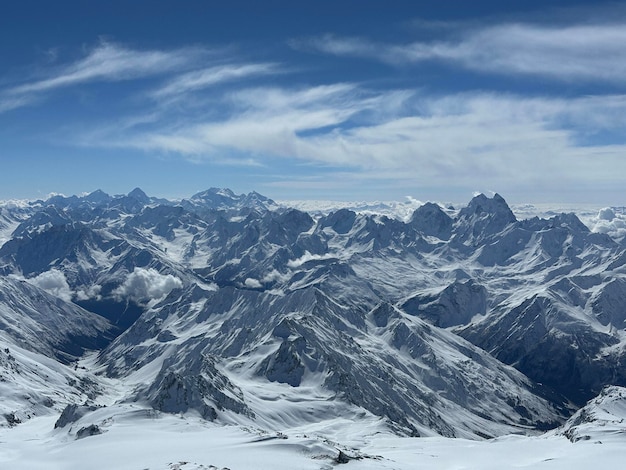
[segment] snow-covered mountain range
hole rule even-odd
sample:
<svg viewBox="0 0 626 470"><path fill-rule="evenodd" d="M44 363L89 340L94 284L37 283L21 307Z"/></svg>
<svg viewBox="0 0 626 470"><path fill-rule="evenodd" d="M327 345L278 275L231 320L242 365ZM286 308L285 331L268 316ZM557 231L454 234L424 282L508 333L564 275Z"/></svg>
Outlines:
<svg viewBox="0 0 626 470"><path fill-rule="evenodd" d="M77 437L102 433L112 412L172 413L218 423L250 426L274 433L335 420L372 423L400 436L443 436L475 439L555 429L608 385L626 387L626 246L619 231L619 210L599 214L598 230L592 231L571 212L519 220L501 196L478 195L460 209L431 203L398 206L400 217L347 209L307 212L279 204L257 193L238 195L229 190L213 188L177 202L149 197L139 189L118 197L99 191L83 196L55 196L39 202L0 204L0 405L5 427L18 427L34 417L61 416L56 427ZM580 419L571 418L563 432L570 437L580 434Z"/></svg>

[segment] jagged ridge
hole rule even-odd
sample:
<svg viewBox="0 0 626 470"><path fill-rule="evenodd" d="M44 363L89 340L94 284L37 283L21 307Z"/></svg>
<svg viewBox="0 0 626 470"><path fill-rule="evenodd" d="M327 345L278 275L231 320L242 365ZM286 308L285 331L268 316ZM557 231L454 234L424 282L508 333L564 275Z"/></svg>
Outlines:
<svg viewBox="0 0 626 470"><path fill-rule="evenodd" d="M56 197L2 215L13 232L0 249L1 272L24 277L35 284L56 279L57 286L46 285L128 329L101 354L100 363L111 376L130 379L143 370L153 370L150 380L125 399L138 400L165 411L196 411L211 419L228 410L250 417L257 414L246 398L247 381L277 383L290 388L317 387L339 400L386 418L399 432L422 433L432 430L447 435L499 434L514 426L541 427L563 418L564 395L580 404L608 383L624 384L620 304L625 262L624 247L607 236L591 233L572 213L546 220L517 221L502 197L479 195L456 214L430 203L418 208L408 222L344 210L314 218L301 211L278 208L274 202L255 193L238 196L227 190L212 189L180 202L157 200L136 189L127 195L111 197L99 191L83 197ZM549 388L543 389L457 337L460 335Z"/></svg>

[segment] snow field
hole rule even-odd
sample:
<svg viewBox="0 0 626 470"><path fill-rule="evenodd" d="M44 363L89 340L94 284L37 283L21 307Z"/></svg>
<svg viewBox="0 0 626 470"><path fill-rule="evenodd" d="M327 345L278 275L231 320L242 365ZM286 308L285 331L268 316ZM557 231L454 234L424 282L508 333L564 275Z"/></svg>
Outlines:
<svg viewBox="0 0 626 470"><path fill-rule="evenodd" d="M519 469L584 470L592 468L621 468L626 457L626 431L573 443L563 436L552 434L537 437L507 436L487 441L475 441L434 437L426 438L405 438L394 436L373 424L362 426L357 422L331 420L288 430L284 433L268 432L253 427L225 426L205 422L196 418L162 414L150 416L150 411L129 406L104 409L86 419L100 418L102 434L76 440L73 434L82 423L73 424L71 433L66 429L52 430L56 417L36 418L15 428L0 428L0 467L15 470L111 470L173 470L228 469L233 470L292 469L332 469L339 465L335 460L341 451L349 458L346 468L355 470L384 469L402 470L417 469L477 469L486 470ZM317 431L327 431L333 438L326 438Z"/></svg>

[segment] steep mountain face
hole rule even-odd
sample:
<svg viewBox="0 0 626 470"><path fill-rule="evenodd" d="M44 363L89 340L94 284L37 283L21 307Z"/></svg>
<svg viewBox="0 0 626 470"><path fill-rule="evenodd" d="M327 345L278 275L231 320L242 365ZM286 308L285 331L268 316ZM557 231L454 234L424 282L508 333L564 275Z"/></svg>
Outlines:
<svg viewBox="0 0 626 470"><path fill-rule="evenodd" d="M484 270L482 275L492 279L484 283L493 296L487 314L455 330L459 334L506 363L513 365L532 379L551 387L579 405L597 394L605 384L624 384L626 378L623 372L624 350L622 346L624 332L621 320L624 308L622 286L624 269L623 248L608 237L592 233L572 214L563 214L548 220L530 220L509 224L498 238L479 248L477 259L479 263L493 268Z"/></svg>
<svg viewBox="0 0 626 470"><path fill-rule="evenodd" d="M41 289L26 282L0 276L0 381L0 414L8 426L17 425L33 417L60 411L70 403L78 403L93 398L103 392L96 379L85 371L69 366L87 351L104 348L119 332L105 319L48 293Z"/></svg>
<svg viewBox="0 0 626 470"><path fill-rule="evenodd" d="M445 328L470 323L474 315L485 315L487 307L487 293L484 287L470 279L463 281L455 281L437 293L420 293L408 299L401 304L402 309L406 312L424 319L437 326Z"/></svg>
<svg viewBox="0 0 626 470"><path fill-rule="evenodd" d="M172 411L185 411L193 404L203 415L216 416L213 410L225 408L250 413L245 402L258 400L251 391L243 393L228 381L218 390L224 397L218 398L206 387L208 379L219 373L203 374L198 372L202 360L212 364L220 357L224 374L236 383L246 378L283 384L286 388L302 387L326 390L333 397L363 408L386 419L400 432L416 435L436 433L449 436L495 435L511 427L550 426L561 413L545 399L538 398L532 384L514 369L506 367L482 351L448 332L434 328L388 304L381 304L372 308L341 305L324 293L325 288L312 286L280 294L230 288L209 292L193 287L177 298L174 294L145 314L104 352L100 359L110 376L121 377L136 374L145 378L150 370L156 371L154 363L166 360L155 378L140 388L139 397L174 396L163 383L163 376L188 378L179 388L185 396ZM253 414L264 415L263 408L255 408Z"/></svg>
<svg viewBox="0 0 626 470"><path fill-rule="evenodd" d="M466 208L461 209L454 223L454 241L465 245L478 246L487 240L502 232L507 226L516 222L516 218L504 200L500 195L496 194L491 198L487 198L484 194L480 194L472 199Z"/></svg>
<svg viewBox="0 0 626 470"><path fill-rule="evenodd" d="M208 420L256 420L277 429L291 417L312 421L333 402L346 414L358 409L381 418L400 434L479 437L555 426L569 415L570 401L581 405L607 385L626 385L625 321L626 249L608 236L591 232L571 213L547 219L517 220L502 197L479 195L458 212L429 203L418 208L407 222L380 215L359 214L346 209L314 218L305 212L282 207L257 193L237 195L228 190L211 189L179 202L157 200L136 189L127 195L109 196L99 190L84 197L56 197L18 208L2 207L1 291L12 305L10 318L25 314L28 331L7 324L3 329L8 341L67 362L89 348L100 351L94 369L126 385L118 399L166 412L196 413ZM60 304L41 310L21 298L53 305L51 293ZM271 404L279 398L286 404L281 412Z"/></svg>
<svg viewBox="0 0 626 470"><path fill-rule="evenodd" d="M428 202L415 210L411 218L410 225L424 235L437 237L442 240L448 240L451 236L453 224L453 219L448 215L436 204Z"/></svg>
<svg viewBox="0 0 626 470"><path fill-rule="evenodd" d="M7 334L1 334L0 339L3 345L0 349L0 405L0 427L6 426L13 427L35 417L61 413L64 408L73 404L94 400L106 392L99 379L82 368L71 367L45 355L16 345Z"/></svg>
<svg viewBox="0 0 626 470"><path fill-rule="evenodd" d="M102 349L119 333L108 321L98 316L26 282L0 276L0 333L8 340L22 348L54 358L65 363L78 359L87 350Z"/></svg>

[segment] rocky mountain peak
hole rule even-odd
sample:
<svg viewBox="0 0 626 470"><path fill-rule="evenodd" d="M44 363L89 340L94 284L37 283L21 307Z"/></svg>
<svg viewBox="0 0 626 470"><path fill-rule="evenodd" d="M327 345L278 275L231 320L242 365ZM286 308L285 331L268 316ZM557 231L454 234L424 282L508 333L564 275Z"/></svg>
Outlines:
<svg viewBox="0 0 626 470"><path fill-rule="evenodd" d="M84 197L85 200L91 203L98 204L105 203L111 200L111 196L106 193L100 189L97 189Z"/></svg>
<svg viewBox="0 0 626 470"><path fill-rule="evenodd" d="M490 198L481 193L474 197L465 208L461 209L459 216L461 217L473 215L481 215L486 214L505 219L509 222L513 222L517 220L503 197L496 193Z"/></svg>
<svg viewBox="0 0 626 470"><path fill-rule="evenodd" d="M138 187L137 187L128 193L128 197L133 198L140 202L144 204L148 204L150 203L150 199L143 190L142 190Z"/></svg>
<svg viewBox="0 0 626 470"><path fill-rule="evenodd" d="M413 212L410 222L412 226L425 235L434 236L444 240L450 238L453 221L437 204L428 201Z"/></svg>
<svg viewBox="0 0 626 470"><path fill-rule="evenodd" d="M491 199L483 194L480 194L474 197L467 206L461 209L455 223L454 231L456 235L455 239L463 243L480 244L486 239L499 233L508 225L518 221L506 202L497 192Z"/></svg>

